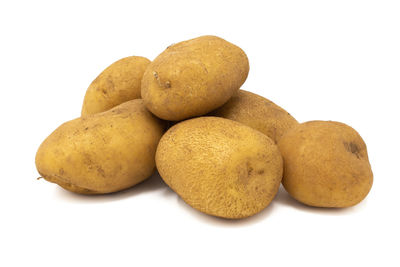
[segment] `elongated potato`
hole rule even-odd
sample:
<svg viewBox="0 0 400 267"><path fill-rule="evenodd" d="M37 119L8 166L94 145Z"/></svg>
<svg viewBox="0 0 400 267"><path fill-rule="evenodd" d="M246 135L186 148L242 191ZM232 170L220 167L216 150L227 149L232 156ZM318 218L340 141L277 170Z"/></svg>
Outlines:
<svg viewBox="0 0 400 267"><path fill-rule="evenodd" d="M246 55L242 49L218 37L212 36L204 36L175 44L169 47L156 58L148 67L143 76L142 82L141 95L145 102L146 107L155 115L166 120L177 121L192 117L206 114L224 104L240 87L246 80L249 70L249 63Z"/></svg>
<svg viewBox="0 0 400 267"><path fill-rule="evenodd" d="M48 181L55 183L66 189L77 193L90 194L100 194L114 192L128 188L142 181L150 176L155 168L155 154L158 143L163 133L165 126L163 122L147 111L141 99L136 99L124 103L108 111L80 118L64 123L53 132L40 146L36 155L36 166L41 176Z"/></svg>
<svg viewBox="0 0 400 267"><path fill-rule="evenodd" d="M299 124L288 112L271 101L261 96L244 90L239 90L228 102L221 107L211 113L210 115L221 117L236 121L244 124L265 134L277 143L286 131Z"/></svg>
<svg viewBox="0 0 400 267"><path fill-rule="evenodd" d="M147 58L136 56L131 56L118 60L105 69L90 85L86 92L81 113L82 116L93 114L105 111L127 101L140 98L141 80L144 72L150 62Z"/></svg>

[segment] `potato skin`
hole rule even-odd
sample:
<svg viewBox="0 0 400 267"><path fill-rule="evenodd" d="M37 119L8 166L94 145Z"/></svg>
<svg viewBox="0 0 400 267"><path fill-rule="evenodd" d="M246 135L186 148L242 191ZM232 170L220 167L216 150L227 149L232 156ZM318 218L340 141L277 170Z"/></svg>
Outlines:
<svg viewBox="0 0 400 267"><path fill-rule="evenodd" d="M123 58L115 62L106 68L90 85L86 92L81 113L82 116L90 115L108 110L120 104L130 100L140 98L141 80L145 70L151 61L146 58L137 56L131 56L129 57Z"/></svg>
<svg viewBox="0 0 400 267"><path fill-rule="evenodd" d="M165 123L154 116L146 109L141 99L136 99L124 103L108 111L80 118L64 123L59 127L48 137L44 141L39 148L36 155L36 167L41 176L48 181L53 182L70 191L83 194L101 194L114 192L128 188L142 181L150 176L155 168L155 153L157 145L164 131Z"/></svg>
<svg viewBox="0 0 400 267"><path fill-rule="evenodd" d="M283 164L279 150L272 140L258 131L234 121L215 117L201 117L180 122L169 129L161 139L156 152L156 165L162 179L187 203L194 208L211 215L226 218L235 219L247 217L256 214L269 205L278 191L282 176Z"/></svg>
<svg viewBox="0 0 400 267"><path fill-rule="evenodd" d="M284 175L282 183L289 194L297 200L307 205L319 207L347 207L355 205L364 199L370 191L373 181L373 175L369 161L366 146L360 135L351 127L342 123L330 121L311 121L299 125L291 130L282 137L278 144L284 160Z"/></svg>
<svg viewBox="0 0 400 267"><path fill-rule="evenodd" d="M237 91L247 78L249 70L248 58L242 49L216 36L204 36L171 45L154 60L148 67L143 76L142 82L141 95L145 102L146 107L155 115L166 120L177 121L192 117L206 114L222 105Z"/></svg>
<svg viewBox="0 0 400 267"><path fill-rule="evenodd" d="M286 131L293 127L298 125L297 120L291 116L288 112L271 101L261 96L244 90L239 90L228 102L221 107L210 113L210 115L230 119L244 124L265 134L277 143Z"/></svg>

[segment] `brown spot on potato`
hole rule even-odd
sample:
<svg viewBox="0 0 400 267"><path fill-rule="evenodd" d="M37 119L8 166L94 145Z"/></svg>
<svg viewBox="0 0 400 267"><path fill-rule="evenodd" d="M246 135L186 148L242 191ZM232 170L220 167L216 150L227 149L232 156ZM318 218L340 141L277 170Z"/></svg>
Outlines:
<svg viewBox="0 0 400 267"><path fill-rule="evenodd" d="M125 111L122 111L124 110L119 109L114 109L110 111L115 114L120 114Z"/></svg>
<svg viewBox="0 0 400 267"><path fill-rule="evenodd" d="M102 177L106 177L105 172L102 168L101 166L97 166L97 171Z"/></svg>
<svg viewBox="0 0 400 267"><path fill-rule="evenodd" d="M356 144L352 142L348 143L349 142L345 142L343 143L347 151L351 152L352 153L356 156L358 157L356 158L360 158L360 151L359 147Z"/></svg>
<svg viewBox="0 0 400 267"><path fill-rule="evenodd" d="M89 153L83 153L83 159L85 160L82 162L86 165L90 168L91 168L91 166L93 163L91 156Z"/></svg>
<svg viewBox="0 0 400 267"><path fill-rule="evenodd" d="M115 89L115 84L112 77L107 77L107 88L112 91L116 90Z"/></svg>
<svg viewBox="0 0 400 267"><path fill-rule="evenodd" d="M250 164L247 164L247 168L248 176L250 176L252 174L253 170L254 169L250 166L248 165Z"/></svg>

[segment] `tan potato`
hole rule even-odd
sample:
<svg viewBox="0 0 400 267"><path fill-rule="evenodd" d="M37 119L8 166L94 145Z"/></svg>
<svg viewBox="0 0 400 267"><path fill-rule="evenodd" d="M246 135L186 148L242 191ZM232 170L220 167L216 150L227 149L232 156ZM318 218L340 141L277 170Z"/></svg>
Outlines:
<svg viewBox="0 0 400 267"><path fill-rule="evenodd" d="M283 184L288 193L297 200L307 205L319 207L347 207L355 205L364 199L370 191L373 180L373 175L369 161L366 146L360 135L352 128L342 123L329 121L311 121L299 125L291 130L282 137L278 144L284 160L284 173Z"/></svg>
<svg viewBox="0 0 400 267"><path fill-rule="evenodd" d="M144 71L151 62L147 58L136 56L131 56L118 60L105 69L90 85L86 92L83 104L81 115L84 116L101 112L108 110L120 104L133 99L137 99L141 97L141 81Z"/></svg>
<svg viewBox="0 0 400 267"><path fill-rule="evenodd" d="M246 55L242 49L218 37L212 36L204 36L171 45L151 63L145 72L142 81L141 95L145 102L146 107L155 115L166 120L177 121L192 117L206 114L224 104L240 87L246 80L249 70L249 63Z"/></svg>
<svg viewBox="0 0 400 267"><path fill-rule="evenodd" d="M220 217L234 219L247 217L256 214L269 205L278 191L282 176L283 167L282 159L279 150L272 140L258 131L239 123L226 119L214 117L201 117L180 122L168 130L161 139L156 152L156 163L158 171L165 182L186 202L194 208L208 214Z"/></svg>
<svg viewBox="0 0 400 267"><path fill-rule="evenodd" d="M147 111L141 99L136 99L124 103L108 111L80 118L64 123L53 132L40 146L36 155L36 167L43 178L73 192L85 194L101 194L114 192L128 188L142 181L150 176L155 168L155 153L157 145L163 133L165 126L163 122Z"/></svg>
<svg viewBox="0 0 400 267"><path fill-rule="evenodd" d="M277 143L286 131L298 124L297 120L291 116L288 112L269 100L256 94L243 90L239 90L228 102L221 107L211 113L210 115L221 117L236 121L244 124L265 134Z"/></svg>

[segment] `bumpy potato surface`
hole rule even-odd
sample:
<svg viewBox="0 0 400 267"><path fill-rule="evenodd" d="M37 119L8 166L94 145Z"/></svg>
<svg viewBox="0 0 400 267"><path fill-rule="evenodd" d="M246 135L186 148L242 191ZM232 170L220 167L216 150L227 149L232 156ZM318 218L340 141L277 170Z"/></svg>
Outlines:
<svg viewBox="0 0 400 267"><path fill-rule="evenodd" d="M249 127L234 121L215 117L201 117L181 122L170 128L162 138L156 151L156 164L159 172L164 181L187 203L194 208L208 214L220 217L234 219L247 217L256 214L269 205L277 192L281 181L283 168L281 155L275 143L267 136Z"/></svg>

